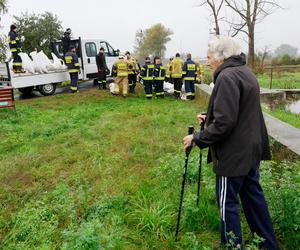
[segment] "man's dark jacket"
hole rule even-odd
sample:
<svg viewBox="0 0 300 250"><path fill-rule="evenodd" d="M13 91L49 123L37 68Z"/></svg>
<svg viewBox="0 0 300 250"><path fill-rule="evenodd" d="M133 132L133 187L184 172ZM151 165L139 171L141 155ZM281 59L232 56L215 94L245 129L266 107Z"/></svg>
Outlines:
<svg viewBox="0 0 300 250"><path fill-rule="evenodd" d="M215 85L210 100L207 114L206 125L206 129L200 133L194 134L194 142L201 148L209 147L210 149L208 162L213 161L214 171L217 175L231 177L247 175L251 168L258 168L260 160L270 160L271 156L268 139L268 135L261 108L260 101L260 90L257 80L255 76L246 65L245 54L238 56L234 56L227 59L214 73L214 79Z"/></svg>
<svg viewBox="0 0 300 250"><path fill-rule="evenodd" d="M103 53L98 53L96 56L96 62L99 73L100 71L102 72L106 72L104 71L108 70L107 64L106 63L105 54Z"/></svg>

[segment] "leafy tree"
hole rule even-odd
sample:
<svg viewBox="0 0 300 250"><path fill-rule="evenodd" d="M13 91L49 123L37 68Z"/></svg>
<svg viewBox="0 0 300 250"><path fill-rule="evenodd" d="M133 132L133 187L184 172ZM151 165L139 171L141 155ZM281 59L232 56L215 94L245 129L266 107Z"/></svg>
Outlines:
<svg viewBox="0 0 300 250"><path fill-rule="evenodd" d="M275 51L275 56L280 57L284 57L282 56L289 55L291 57L296 57L298 53L298 48L296 47L294 47L288 44L281 44Z"/></svg>
<svg viewBox="0 0 300 250"><path fill-rule="evenodd" d="M22 39L22 45L23 51L29 53L35 49L42 50L49 55L51 52L51 42L62 37L63 33L61 22L55 14L54 16L51 12L46 12L42 14L30 14L26 13L21 14L21 16L14 16L15 22L14 22L17 27L18 32Z"/></svg>
<svg viewBox="0 0 300 250"><path fill-rule="evenodd" d="M7 8L7 4L8 4L7 0L0 0L0 15L5 14L6 13L8 9ZM0 17L1 20L1 15Z"/></svg>
<svg viewBox="0 0 300 250"><path fill-rule="evenodd" d="M6 55L5 54L6 50L6 46L5 37L1 36L0 39L0 61L2 61L6 59ZM6 13L8 9L7 8L7 0L0 0L0 21L3 13L4 14Z"/></svg>
<svg viewBox="0 0 300 250"><path fill-rule="evenodd" d="M136 35L136 39L135 54L136 54L138 59L143 61L145 57L150 55L164 57L166 49L166 43L167 43L171 40L170 36L174 33L171 30L165 27L162 24L158 23L160 24L156 24L149 28L145 30L141 30L137 31Z"/></svg>

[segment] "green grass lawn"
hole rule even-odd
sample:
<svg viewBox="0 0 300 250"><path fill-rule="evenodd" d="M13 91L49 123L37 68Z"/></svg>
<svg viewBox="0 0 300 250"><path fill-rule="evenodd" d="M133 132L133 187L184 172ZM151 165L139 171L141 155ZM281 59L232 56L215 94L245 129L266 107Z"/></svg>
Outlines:
<svg viewBox="0 0 300 250"><path fill-rule="evenodd" d="M125 99L111 96L106 92L92 89L75 95L65 94L17 102L17 115L13 114L10 110L0 110L0 249L76 249L80 250L109 249L219 249L219 218L214 192L214 176L210 167L204 164L200 207L196 207L197 171L200 150L194 149L192 154L183 214L181 237L178 242L174 242L174 236L184 160L182 140L190 123L196 125L195 115L206 109L196 102L175 101L170 97L163 100L147 100L141 95ZM294 249L299 244L300 214L299 182L300 184L299 164L274 163L263 163L262 174L262 183L265 188L277 235L282 245L282 249ZM245 239L250 236L244 219L243 224Z"/></svg>
<svg viewBox="0 0 300 250"><path fill-rule="evenodd" d="M286 72L276 73L276 72L273 74L272 89L300 89L300 72ZM270 88L270 75L269 73L265 73L265 74L257 76L259 82L261 87L266 88Z"/></svg>

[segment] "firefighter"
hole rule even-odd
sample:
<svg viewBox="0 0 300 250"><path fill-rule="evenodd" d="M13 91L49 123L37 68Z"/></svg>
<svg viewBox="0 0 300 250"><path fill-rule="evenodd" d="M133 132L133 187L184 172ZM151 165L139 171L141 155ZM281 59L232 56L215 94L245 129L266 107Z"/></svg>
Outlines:
<svg viewBox="0 0 300 250"><path fill-rule="evenodd" d="M73 93L78 93L78 82L80 70L80 66L77 54L76 53L76 49L74 46L70 46L68 51L65 56L65 62L68 68L69 74L70 74L71 86L70 88Z"/></svg>
<svg viewBox="0 0 300 250"><path fill-rule="evenodd" d="M166 66L166 74L165 78L166 82L172 83L171 72L171 68L170 68L172 60L173 62L173 58L172 56L169 60L168 64Z"/></svg>
<svg viewBox="0 0 300 250"><path fill-rule="evenodd" d="M109 73L109 70L106 63L105 53L104 53L105 51L103 47L101 47L98 54L96 56L96 62L98 70L98 77L97 82L98 80L99 89L101 88L101 84L103 89L106 89L106 83L107 83L106 79L106 75L110 74Z"/></svg>
<svg viewBox="0 0 300 250"><path fill-rule="evenodd" d="M175 58L172 61L170 66L171 72L171 77L174 84L174 94L176 99L179 99L180 97L182 85L183 67L184 62L183 61L180 57L180 55L181 54L177 53Z"/></svg>
<svg viewBox="0 0 300 250"><path fill-rule="evenodd" d="M71 45L71 34L72 32L70 28L68 28L64 33L63 37L62 38L63 54L65 55L68 51Z"/></svg>
<svg viewBox="0 0 300 250"><path fill-rule="evenodd" d="M195 99L195 84L197 68L196 63L192 60L192 56L189 52L189 54L187 54L187 59L183 66L184 78L184 83L186 95L188 100L192 100Z"/></svg>
<svg viewBox="0 0 300 250"><path fill-rule="evenodd" d="M141 76L143 81L146 97L148 99L152 99L153 95L152 94L153 90L154 72L154 64L151 64L151 60L150 57L146 57L145 61L145 65L142 67L141 72Z"/></svg>
<svg viewBox="0 0 300 250"><path fill-rule="evenodd" d="M155 97L164 98L164 83L166 71L161 62L161 61L160 57L155 57L154 62L154 86L156 95L157 96Z"/></svg>
<svg viewBox="0 0 300 250"><path fill-rule="evenodd" d="M203 82L204 68L200 61L197 61L195 62L197 66L196 78L196 82L200 84Z"/></svg>
<svg viewBox="0 0 300 250"><path fill-rule="evenodd" d="M115 77L115 88L113 93L111 93L117 95L120 93L120 89L122 89L123 98L124 96L125 98L128 94L128 80L129 64L124 55L120 54L119 57L119 59L114 63L113 68L113 74Z"/></svg>
<svg viewBox="0 0 300 250"><path fill-rule="evenodd" d="M139 67L137 62L135 58L132 57L129 51L128 50L125 54L127 60L129 65L128 80L129 89L129 93L134 93L137 81L137 76L139 73Z"/></svg>
<svg viewBox="0 0 300 250"><path fill-rule="evenodd" d="M22 67L22 60L20 56L19 57L18 53L22 52L20 39L17 34L17 28L15 25L11 25L9 35L8 33L9 47L12 54L13 62L13 69L14 73L25 73L25 72Z"/></svg>

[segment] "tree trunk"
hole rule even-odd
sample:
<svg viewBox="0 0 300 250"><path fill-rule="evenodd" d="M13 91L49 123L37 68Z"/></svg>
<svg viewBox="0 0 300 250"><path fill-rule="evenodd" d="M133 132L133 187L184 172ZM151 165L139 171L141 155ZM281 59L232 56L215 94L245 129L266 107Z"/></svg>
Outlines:
<svg viewBox="0 0 300 250"><path fill-rule="evenodd" d="M249 35L248 40L249 38L248 45L248 65L253 71L255 67L255 42L254 27L250 27L249 31Z"/></svg>

